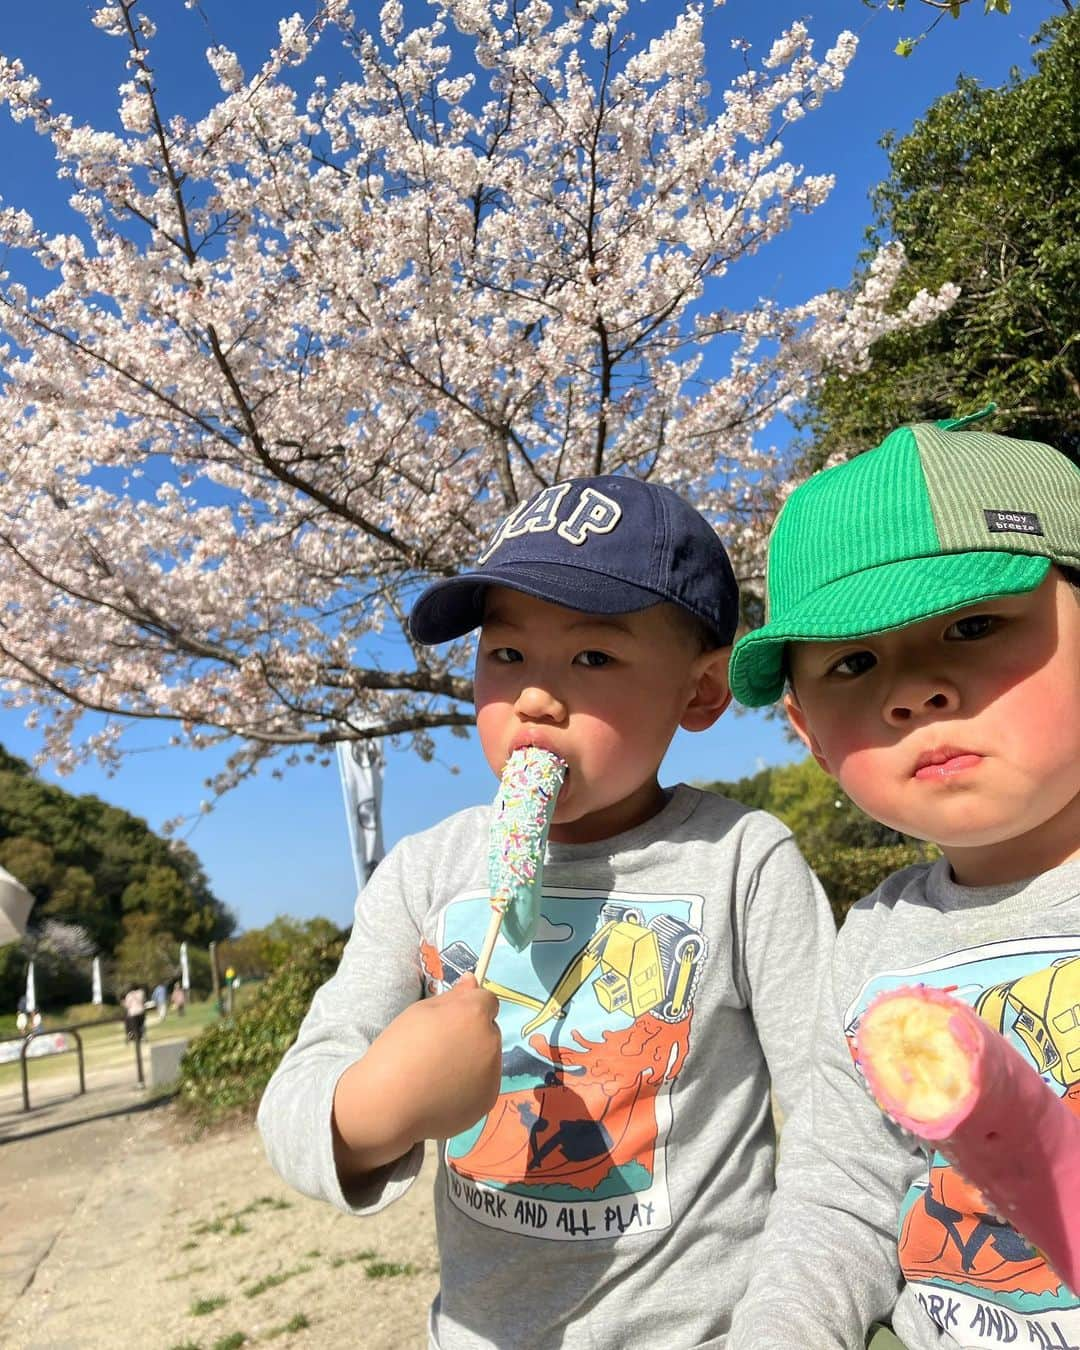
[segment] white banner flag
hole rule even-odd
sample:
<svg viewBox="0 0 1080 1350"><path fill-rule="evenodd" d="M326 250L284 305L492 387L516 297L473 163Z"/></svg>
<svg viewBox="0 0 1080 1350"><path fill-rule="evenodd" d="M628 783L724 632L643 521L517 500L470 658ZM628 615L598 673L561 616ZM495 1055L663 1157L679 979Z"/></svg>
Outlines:
<svg viewBox="0 0 1080 1350"><path fill-rule="evenodd" d="M383 757L379 741L339 742L336 747L338 763L342 784L349 833L358 885L362 888L384 854L381 816Z"/></svg>
<svg viewBox="0 0 1080 1350"><path fill-rule="evenodd" d="M26 990L25 994L26 1004L26 1011L31 1014L37 1009L36 999L35 976L34 962L31 960L28 965L27 969Z"/></svg>
<svg viewBox="0 0 1080 1350"><path fill-rule="evenodd" d="M188 957L187 943L185 942L180 945L181 988L187 993L190 989L190 979Z"/></svg>
<svg viewBox="0 0 1080 1350"><path fill-rule="evenodd" d="M103 1001L100 962L100 957L94 956L92 966L92 1003L96 1005L101 1005Z"/></svg>

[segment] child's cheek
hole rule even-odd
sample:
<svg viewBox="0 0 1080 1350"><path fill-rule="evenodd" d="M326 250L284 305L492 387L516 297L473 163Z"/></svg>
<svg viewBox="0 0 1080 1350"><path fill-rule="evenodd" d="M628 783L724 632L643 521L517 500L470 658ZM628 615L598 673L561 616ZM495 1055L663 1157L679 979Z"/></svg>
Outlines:
<svg viewBox="0 0 1080 1350"><path fill-rule="evenodd" d="M576 720L574 728L574 750L580 757L584 769L593 777L602 780L610 776L618 776L634 757L635 743L629 738L621 734L611 723L597 717L583 716Z"/></svg>
<svg viewBox="0 0 1080 1350"><path fill-rule="evenodd" d="M843 746L837 746L837 756L831 765L838 783L857 806L868 815L883 823L897 827L894 823L901 808L897 788L898 779L896 764L890 765L883 751L860 744L855 737L847 737Z"/></svg>

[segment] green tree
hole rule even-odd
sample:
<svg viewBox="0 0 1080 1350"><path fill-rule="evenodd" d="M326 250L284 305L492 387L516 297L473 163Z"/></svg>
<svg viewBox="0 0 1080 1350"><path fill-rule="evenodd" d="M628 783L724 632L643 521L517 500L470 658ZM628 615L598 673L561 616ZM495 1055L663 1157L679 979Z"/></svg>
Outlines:
<svg viewBox="0 0 1080 1350"><path fill-rule="evenodd" d="M811 757L773 769L770 774L767 807L788 825L804 848L819 851L830 847L855 849L891 846L902 842L904 836L864 814Z"/></svg>
<svg viewBox="0 0 1080 1350"><path fill-rule="evenodd" d="M96 890L93 878L83 867L57 868L50 885L50 894L39 909L43 916L76 915L84 926L100 930L106 911L105 901Z"/></svg>
<svg viewBox="0 0 1080 1350"><path fill-rule="evenodd" d="M849 455L871 447L899 423L956 416L995 400L999 410L992 429L1053 444L1080 461L1080 202L1080 13L1071 13L1048 22L1037 35L1033 72L1025 78L1016 69L1003 87L985 90L967 77L934 104L906 137L886 136L891 173L872 195L875 219L867 238L896 237L908 251L909 271L894 294L894 303L906 303L914 292L953 280L962 290L949 313L918 331L884 337L872 349L870 370L855 379L829 379L801 424L812 432L811 468L835 453Z"/></svg>
<svg viewBox="0 0 1080 1350"><path fill-rule="evenodd" d="M804 849L881 847L902 843L905 837L865 815L810 756L800 761L768 768L751 777L732 782L717 782L705 785L711 790L774 814L790 828Z"/></svg>
<svg viewBox="0 0 1080 1350"><path fill-rule="evenodd" d="M121 902L125 912L138 911L153 916L162 929L178 937L206 943L214 936L217 916L209 906L199 905L184 877L173 868L160 864L148 866L143 874L125 887L121 897Z"/></svg>
<svg viewBox="0 0 1080 1350"><path fill-rule="evenodd" d="M31 923L36 927L47 917L82 926L100 951L110 952L123 936L125 915L147 913L176 940L186 938L202 944L227 937L236 925L232 916L213 894L196 855L183 844L170 843L153 833L144 821L89 795L77 796L38 781L28 765L0 748L0 863L19 878L36 897Z"/></svg>
<svg viewBox="0 0 1080 1350"><path fill-rule="evenodd" d="M283 914L264 927L250 930L221 944L218 950L219 965L223 968L230 966L243 977L271 975L294 958L296 952L312 945L321 946L342 940L343 935L338 925L323 917L300 920Z"/></svg>
<svg viewBox="0 0 1080 1350"><path fill-rule="evenodd" d="M135 911L124 919L124 936L116 948L114 970L114 985L117 996L122 996L126 989L134 985L141 985L148 991L160 982L169 982L179 975L179 949L175 938L168 932L161 928L155 915Z"/></svg>
<svg viewBox="0 0 1080 1350"><path fill-rule="evenodd" d="M56 860L52 849L47 843L21 835L0 839L0 864L10 872L38 899L49 895L56 870Z"/></svg>

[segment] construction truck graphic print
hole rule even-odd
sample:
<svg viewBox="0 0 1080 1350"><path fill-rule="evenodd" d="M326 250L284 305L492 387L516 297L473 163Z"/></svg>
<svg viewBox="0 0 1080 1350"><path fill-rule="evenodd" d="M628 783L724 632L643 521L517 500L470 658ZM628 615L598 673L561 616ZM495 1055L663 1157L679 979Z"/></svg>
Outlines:
<svg viewBox="0 0 1080 1350"><path fill-rule="evenodd" d="M546 889L537 936L520 954L503 940L497 946L484 984L499 997L503 1054L500 1096L486 1118L445 1144L449 1198L454 1205L487 1226L555 1241L612 1239L661 1230L671 1225L665 1147L677 1101L676 1085L690 1047L694 998L708 950L700 925L701 897ZM460 896L443 911L437 941L421 948L429 995L442 992L475 967L490 912L487 894Z"/></svg>
<svg viewBox="0 0 1080 1350"><path fill-rule="evenodd" d="M898 1247L901 1269L932 1319L964 1347L988 1347L1011 1344L1052 1347L1080 1347L1080 1298L1068 1289L1037 1250L1003 1218L990 1211L980 1192L938 1151L929 1156L926 1174L912 1187L900 1208ZM877 976L859 994L845 1020L849 1043L854 1046L860 1016L878 994L906 985L922 984L941 989L969 1004L1035 1067L1049 1087L1080 1115L1080 936L1015 939L957 952L924 965Z"/></svg>

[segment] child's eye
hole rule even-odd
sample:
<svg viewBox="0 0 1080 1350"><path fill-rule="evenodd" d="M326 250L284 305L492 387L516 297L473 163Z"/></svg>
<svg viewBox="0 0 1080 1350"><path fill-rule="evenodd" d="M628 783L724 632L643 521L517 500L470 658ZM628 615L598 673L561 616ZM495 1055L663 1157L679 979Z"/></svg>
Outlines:
<svg viewBox="0 0 1080 1350"><path fill-rule="evenodd" d="M848 653L838 659L829 666L827 674L845 677L851 677L864 674L876 665L877 657L867 649Z"/></svg>
<svg viewBox="0 0 1080 1350"><path fill-rule="evenodd" d="M511 647L497 647L490 650L489 655L491 659L497 663L504 664L509 664L522 661L523 659L522 654L518 650Z"/></svg>
<svg viewBox="0 0 1080 1350"><path fill-rule="evenodd" d="M997 617L989 614L972 614L964 617L949 625L945 633L946 640L958 640L963 641L981 638L995 630L997 626Z"/></svg>
<svg viewBox="0 0 1080 1350"><path fill-rule="evenodd" d="M608 654L595 650L587 650L578 654L574 659L574 663L583 665L590 668L597 668L608 664L612 659Z"/></svg>

